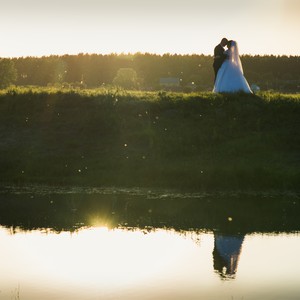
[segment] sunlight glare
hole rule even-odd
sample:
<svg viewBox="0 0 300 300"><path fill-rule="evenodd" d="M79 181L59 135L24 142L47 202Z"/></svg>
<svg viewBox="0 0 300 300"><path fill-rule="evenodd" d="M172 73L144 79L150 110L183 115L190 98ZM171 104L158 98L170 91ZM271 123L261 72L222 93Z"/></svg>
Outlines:
<svg viewBox="0 0 300 300"><path fill-rule="evenodd" d="M22 259L15 258L19 274L25 272L28 282L43 278L46 285L49 280L55 282L57 287L62 289L64 285L93 289L104 287L110 287L116 289L122 289L137 285L143 286L153 279L172 277L172 271L179 261L185 260L186 244L181 242L184 237L175 232L162 230L150 231L116 229L112 230L105 226L87 228L74 233L62 232L58 234L52 233L31 232L29 236L21 232L12 236L18 250L17 244L22 242ZM197 248L197 244L190 239L189 243L191 247ZM34 270L30 268L31 264L35 266Z"/></svg>

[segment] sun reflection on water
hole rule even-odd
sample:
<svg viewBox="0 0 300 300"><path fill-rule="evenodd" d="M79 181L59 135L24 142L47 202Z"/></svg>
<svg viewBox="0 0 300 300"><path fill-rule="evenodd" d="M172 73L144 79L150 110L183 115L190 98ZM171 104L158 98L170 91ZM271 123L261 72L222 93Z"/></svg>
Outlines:
<svg viewBox="0 0 300 300"><path fill-rule="evenodd" d="M12 237L10 248L16 249L14 267L14 272L29 282L39 282L40 288L42 284L48 285L50 281L57 289L66 286L91 290L96 289L107 289L116 291L122 289L128 289L133 286L141 288L160 278L165 285L166 279L172 277L172 271L178 263L186 260L186 254L187 246L197 249L198 245L191 239L187 239L185 235L179 235L175 231L157 230L149 231L117 229L110 229L105 226L82 229L74 233L62 232L58 234L36 231L28 233L16 232ZM187 240L182 243L183 238Z"/></svg>

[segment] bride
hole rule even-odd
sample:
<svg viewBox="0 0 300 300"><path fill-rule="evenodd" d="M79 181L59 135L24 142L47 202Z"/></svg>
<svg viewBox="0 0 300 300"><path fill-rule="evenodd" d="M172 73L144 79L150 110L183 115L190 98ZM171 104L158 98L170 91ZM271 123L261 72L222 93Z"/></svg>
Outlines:
<svg viewBox="0 0 300 300"><path fill-rule="evenodd" d="M243 70L239 55L238 47L236 41L228 41L227 48L228 48L225 52L228 58L224 61L217 74L217 75L214 87L213 92L226 93L243 92L248 93L252 93L248 83L243 74Z"/></svg>

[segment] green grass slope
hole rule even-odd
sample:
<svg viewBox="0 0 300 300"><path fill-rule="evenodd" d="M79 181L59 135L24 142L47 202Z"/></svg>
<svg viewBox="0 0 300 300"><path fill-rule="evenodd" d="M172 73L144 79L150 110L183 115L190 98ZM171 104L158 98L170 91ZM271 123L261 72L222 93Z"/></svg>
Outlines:
<svg viewBox="0 0 300 300"><path fill-rule="evenodd" d="M300 181L300 95L287 95L271 93L262 93L258 95L199 93L195 94L138 92L128 92L117 90L63 90L16 88L0 92L0 180L2 184L40 184L106 186L132 186L187 189L198 190L298 190Z"/></svg>

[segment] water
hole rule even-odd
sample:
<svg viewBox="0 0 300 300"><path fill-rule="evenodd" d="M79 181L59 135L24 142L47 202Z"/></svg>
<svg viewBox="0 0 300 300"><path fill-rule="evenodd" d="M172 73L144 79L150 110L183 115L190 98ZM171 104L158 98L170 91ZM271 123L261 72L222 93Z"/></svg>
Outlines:
<svg viewBox="0 0 300 300"><path fill-rule="evenodd" d="M224 195L166 194L135 190L128 191L88 190L82 191L74 190L55 192L51 190L3 191L0 195L0 299L44 300L59 299L224 299L232 300L251 299L299 299L300 253L299 219L300 201L297 195Z"/></svg>

